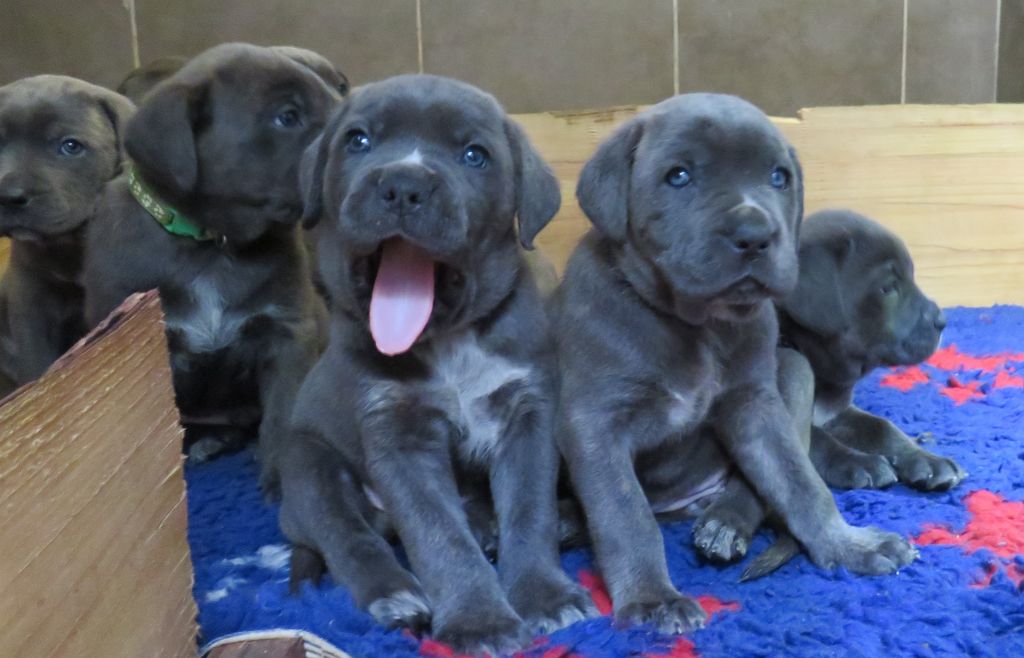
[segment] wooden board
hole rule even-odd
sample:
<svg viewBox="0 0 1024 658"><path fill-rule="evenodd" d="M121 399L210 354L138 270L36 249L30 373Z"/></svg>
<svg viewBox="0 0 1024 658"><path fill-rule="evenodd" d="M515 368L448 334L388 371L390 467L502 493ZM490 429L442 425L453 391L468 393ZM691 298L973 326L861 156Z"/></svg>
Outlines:
<svg viewBox="0 0 1024 658"><path fill-rule="evenodd" d="M829 207L849 207L884 222L907 242L916 263L918 283L942 305L1024 304L1024 105L988 105L938 106L905 105L806 109L795 119L774 119L798 150L805 171L807 212ZM563 208L556 220L539 236L538 243L561 270L572 248L589 225L575 202L575 183L579 170L601 140L641 108L624 108L595 112L516 115L562 182Z"/></svg>
<svg viewBox="0 0 1024 658"><path fill-rule="evenodd" d="M2 274L6 268L7 263L9 259L10 243L9 239L4 238L0 238L0 274Z"/></svg>
<svg viewBox="0 0 1024 658"><path fill-rule="evenodd" d="M83 340L36 382L18 390L0 406L0 576L0 656L27 658L60 656L179 657L196 656L196 630L181 451L182 432L174 402L160 306L155 293L134 296L114 314L114 321Z"/></svg>

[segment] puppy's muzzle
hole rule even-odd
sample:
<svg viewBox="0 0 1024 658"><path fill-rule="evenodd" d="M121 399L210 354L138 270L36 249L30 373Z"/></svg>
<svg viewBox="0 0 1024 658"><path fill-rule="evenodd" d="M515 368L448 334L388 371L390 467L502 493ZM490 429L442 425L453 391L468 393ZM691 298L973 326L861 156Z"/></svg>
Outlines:
<svg viewBox="0 0 1024 658"><path fill-rule="evenodd" d="M725 248L749 261L769 256L779 241L779 231L763 209L750 204L744 203L735 207L729 212L727 220L718 232Z"/></svg>
<svg viewBox="0 0 1024 658"><path fill-rule="evenodd" d="M21 178L14 175L8 175L0 178L0 208L6 211L15 211L22 210L29 206L33 196L27 184Z"/></svg>

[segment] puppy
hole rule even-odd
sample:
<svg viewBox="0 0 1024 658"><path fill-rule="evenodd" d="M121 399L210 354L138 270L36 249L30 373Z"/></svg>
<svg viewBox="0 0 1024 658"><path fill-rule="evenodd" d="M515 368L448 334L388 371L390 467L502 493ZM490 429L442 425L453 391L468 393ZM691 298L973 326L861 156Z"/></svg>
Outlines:
<svg viewBox="0 0 1024 658"><path fill-rule="evenodd" d="M862 411L851 404L854 385L876 367L918 364L936 350L945 321L942 311L915 285L913 264L905 246L899 238L874 221L847 210L826 210L808 217L800 239L800 276L796 289L778 305L782 339L810 359L816 383L811 456L819 472L831 486L849 488L884 487L898 480L921 490L942 490L957 485L967 474L952 460L927 452L889 421Z"/></svg>
<svg viewBox="0 0 1024 658"><path fill-rule="evenodd" d="M356 602L384 624L417 626L432 616L433 636L461 651L507 652L524 645L530 631L547 632L590 614L589 598L563 574L558 561L555 498L558 458L551 432L555 401L553 350L540 296L523 260L517 240L527 248L561 205L557 180L493 98L475 88L446 78L413 74L360 87L340 109L304 161L307 218L325 217L318 258L333 303L329 346L302 386L282 462L281 527L294 544L292 581L317 574L322 559L337 582L349 587ZM491 491L499 530L498 573L490 566L470 529L460 492L476 497L481 488ZM402 568L382 536L371 530L384 513L407 551L414 575Z"/></svg>
<svg viewBox="0 0 1024 658"><path fill-rule="evenodd" d="M229 43L206 51L148 94L127 129L126 147L133 169L107 186L95 224L88 230L85 275L87 321L95 324L131 292L159 288L164 308L177 402L190 429L223 424L227 429L220 433L203 429L189 451L193 459L205 459L224 447L225 436L236 439L257 422L264 484L273 489L274 444L284 435L296 391L319 351L318 314L325 314L312 289L298 226L302 211L297 168L303 151L323 127L337 95L305 66L267 48Z"/></svg>
<svg viewBox="0 0 1024 658"><path fill-rule="evenodd" d="M827 487L815 471L776 383L778 327L772 302L792 290L797 281L797 235L802 213L802 181L795 153L759 109L733 96L693 93L666 100L621 126L583 168L577 190L580 205L594 226L572 255L555 303L561 398L556 433L619 620L651 623L669 633L702 625L705 615L695 601L681 595L670 581L660 532L641 481L652 476L644 454L663 449L682 463L694 456L693 495L716 484L702 466L710 433L761 497L784 521L818 566L842 566L860 573L888 573L911 561L915 552L903 538L871 528L852 528L842 519ZM686 506L688 492L677 490L680 506Z"/></svg>
<svg viewBox="0 0 1024 658"><path fill-rule="evenodd" d="M138 104L149 90L178 71L187 63L188 59L180 56L169 56L151 61L131 71L116 88L118 92ZM271 49L309 68L342 97L347 95L349 88L348 78L324 57L313 51L292 46L272 46Z"/></svg>
<svg viewBox="0 0 1024 658"><path fill-rule="evenodd" d="M135 109L129 100L110 91L76 79L62 76L44 75L20 80L0 87L0 236L12 238L10 265L0 281L0 399L16 387L37 377L84 333L83 290L80 283L83 228L94 215L97 197L105 183L120 172L123 127Z"/></svg>

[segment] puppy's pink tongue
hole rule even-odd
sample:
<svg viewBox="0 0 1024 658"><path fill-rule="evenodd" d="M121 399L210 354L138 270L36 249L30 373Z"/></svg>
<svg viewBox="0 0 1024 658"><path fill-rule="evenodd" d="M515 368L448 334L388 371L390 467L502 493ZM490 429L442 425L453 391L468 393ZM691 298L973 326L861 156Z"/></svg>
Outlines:
<svg viewBox="0 0 1024 658"><path fill-rule="evenodd" d="M383 244L381 261L374 285L370 305L369 320L370 330L378 350L383 354L394 355L408 351L424 329L431 315L434 298L434 261L418 247L401 239L391 239Z"/></svg>

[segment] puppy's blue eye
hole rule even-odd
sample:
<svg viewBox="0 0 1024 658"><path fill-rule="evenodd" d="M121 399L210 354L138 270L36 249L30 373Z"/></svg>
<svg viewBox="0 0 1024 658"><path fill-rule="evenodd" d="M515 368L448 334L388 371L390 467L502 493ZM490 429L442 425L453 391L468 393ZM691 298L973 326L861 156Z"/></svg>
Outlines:
<svg viewBox="0 0 1024 658"><path fill-rule="evenodd" d="M84 151L85 147L82 143L77 140L72 138L69 138L62 141L59 148L60 154L67 156L74 156L78 155Z"/></svg>
<svg viewBox="0 0 1024 658"><path fill-rule="evenodd" d="M668 171L665 177L665 182L671 186L677 188L681 188L686 186L691 182L692 178L690 172L686 169L682 167L674 167Z"/></svg>
<svg viewBox="0 0 1024 658"><path fill-rule="evenodd" d="M347 150L351 153L364 153L371 149L372 143L368 134L361 130L352 130L347 134L346 143Z"/></svg>
<svg viewBox="0 0 1024 658"><path fill-rule="evenodd" d="M292 108L281 112L274 116L273 122L276 127L285 129L294 127L300 124L301 117L297 109Z"/></svg>
<svg viewBox="0 0 1024 658"><path fill-rule="evenodd" d="M770 180L772 187L782 190L788 189L791 179L791 175L789 171L781 167L777 167L772 170Z"/></svg>
<svg viewBox="0 0 1024 658"><path fill-rule="evenodd" d="M484 168L487 164L489 160L489 153L485 148L479 145L474 144L469 146L463 151L462 158L462 163L469 167L478 168Z"/></svg>

